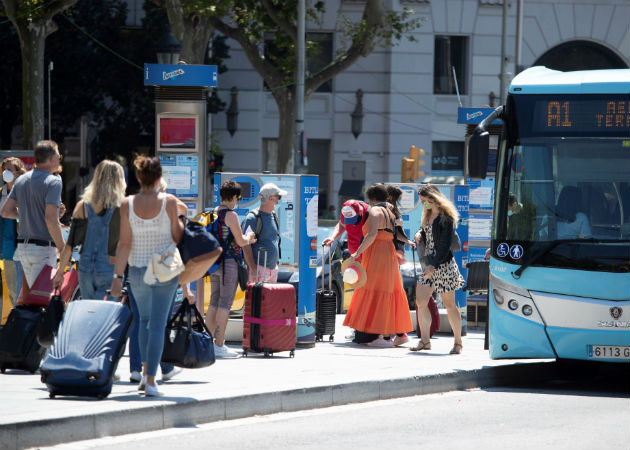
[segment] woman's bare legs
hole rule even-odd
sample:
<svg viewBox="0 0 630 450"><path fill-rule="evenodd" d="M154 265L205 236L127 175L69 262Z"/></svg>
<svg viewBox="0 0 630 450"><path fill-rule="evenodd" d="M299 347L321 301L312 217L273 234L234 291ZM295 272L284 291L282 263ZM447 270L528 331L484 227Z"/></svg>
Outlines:
<svg viewBox="0 0 630 450"><path fill-rule="evenodd" d="M455 303L455 291L445 292L441 294L442 301L447 310L448 318L454 337L454 345L453 350L457 350L456 347L459 346L459 351L455 352L457 353L461 352L462 345L461 328L462 321L460 312Z"/></svg>
<svg viewBox="0 0 630 450"><path fill-rule="evenodd" d="M422 337L416 347L412 347L412 350L420 350L428 344L430 349L430 328L432 319L428 307L428 303L433 292L433 287L419 284L416 285L416 313L419 319L418 321L420 328L420 334Z"/></svg>

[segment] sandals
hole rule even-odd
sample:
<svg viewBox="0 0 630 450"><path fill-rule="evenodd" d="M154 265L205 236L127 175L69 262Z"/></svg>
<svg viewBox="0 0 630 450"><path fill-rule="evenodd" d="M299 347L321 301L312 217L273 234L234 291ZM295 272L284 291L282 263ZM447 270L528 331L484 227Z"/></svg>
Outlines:
<svg viewBox="0 0 630 450"><path fill-rule="evenodd" d="M461 354L463 347L461 344L457 344L456 342L450 352L450 354Z"/></svg>
<svg viewBox="0 0 630 450"><path fill-rule="evenodd" d="M431 345L430 341L425 343L421 341L419 341L417 345L409 348L412 351L431 350Z"/></svg>

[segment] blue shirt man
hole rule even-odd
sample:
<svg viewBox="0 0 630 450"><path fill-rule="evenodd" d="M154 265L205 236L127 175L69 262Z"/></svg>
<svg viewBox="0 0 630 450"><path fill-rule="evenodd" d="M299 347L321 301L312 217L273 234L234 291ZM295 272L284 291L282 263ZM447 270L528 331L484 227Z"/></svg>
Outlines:
<svg viewBox="0 0 630 450"><path fill-rule="evenodd" d="M257 214L252 211L248 213L242 223L243 233L256 232L258 220L263 221L256 243L243 247L244 256L249 268L249 282L259 281L272 282L277 282L279 251L279 230L273 214L275 207L279 202L282 196L287 195L287 191L282 190L273 183L267 183L260 190L261 203ZM265 264L265 249L267 254Z"/></svg>

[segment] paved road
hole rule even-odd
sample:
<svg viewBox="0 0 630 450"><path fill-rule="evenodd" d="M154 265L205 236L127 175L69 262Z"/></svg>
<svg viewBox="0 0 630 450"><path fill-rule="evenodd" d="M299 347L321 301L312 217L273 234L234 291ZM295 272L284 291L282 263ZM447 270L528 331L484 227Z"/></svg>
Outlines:
<svg viewBox="0 0 630 450"><path fill-rule="evenodd" d="M606 370L589 379L583 375L594 375L585 369L568 378L561 377L533 386L459 391L311 410L293 413L282 413L202 425L192 428L174 429L80 442L54 447L58 449L142 449L181 448L185 446L187 450L208 448L273 450L306 449L432 449L545 450L614 449L627 450L630 446L630 399L625 370L612 375Z"/></svg>

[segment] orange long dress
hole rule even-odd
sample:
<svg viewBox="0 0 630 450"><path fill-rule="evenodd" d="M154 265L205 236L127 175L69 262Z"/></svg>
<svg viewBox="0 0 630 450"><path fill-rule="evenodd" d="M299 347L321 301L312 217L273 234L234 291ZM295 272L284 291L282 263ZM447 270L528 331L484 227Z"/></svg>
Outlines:
<svg viewBox="0 0 630 450"><path fill-rule="evenodd" d="M391 233L381 229L377 234L375 241L362 253L361 263L367 271L367 282L362 288L355 290L343 324L357 330L368 333L388 335L413 331L407 298L403 286ZM367 235L368 227L367 221L363 227L363 233Z"/></svg>

